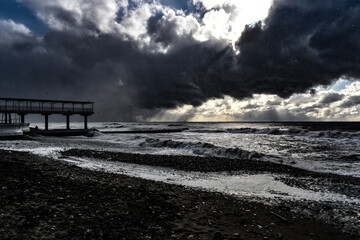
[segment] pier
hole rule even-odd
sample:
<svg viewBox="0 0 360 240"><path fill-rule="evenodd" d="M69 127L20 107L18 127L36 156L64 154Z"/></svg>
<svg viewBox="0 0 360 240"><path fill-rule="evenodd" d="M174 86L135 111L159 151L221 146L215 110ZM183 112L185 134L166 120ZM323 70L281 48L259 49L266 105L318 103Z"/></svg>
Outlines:
<svg viewBox="0 0 360 240"><path fill-rule="evenodd" d="M20 123L25 123L25 116L28 114L40 114L44 116L45 126L45 130L48 130L49 122L49 116L55 114L60 114L66 116L66 129L70 130L70 116L75 115L80 115L84 117L84 129L88 129L88 117L94 113L94 102L70 101L53 100L35 99L7 98L0 98L0 112L2 116L1 121L6 124L12 124L12 114L17 114L20 118Z"/></svg>

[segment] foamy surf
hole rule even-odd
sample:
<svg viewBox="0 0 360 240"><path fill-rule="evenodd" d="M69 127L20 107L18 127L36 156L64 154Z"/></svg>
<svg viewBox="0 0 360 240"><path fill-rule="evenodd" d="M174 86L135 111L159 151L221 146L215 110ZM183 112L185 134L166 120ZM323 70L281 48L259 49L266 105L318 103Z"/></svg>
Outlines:
<svg viewBox="0 0 360 240"><path fill-rule="evenodd" d="M63 157L58 159L67 162L83 168L99 171L103 171L151 180L190 187L199 188L210 191L214 191L239 196L254 197L289 200L304 200L315 201L336 202L360 204L360 199L347 198L347 196L329 192L317 192L289 186L278 180L279 175L273 174L240 174L238 175L222 173L208 173L192 172L175 170L168 168L150 166L119 162L105 161L100 159L96 159L73 157Z"/></svg>

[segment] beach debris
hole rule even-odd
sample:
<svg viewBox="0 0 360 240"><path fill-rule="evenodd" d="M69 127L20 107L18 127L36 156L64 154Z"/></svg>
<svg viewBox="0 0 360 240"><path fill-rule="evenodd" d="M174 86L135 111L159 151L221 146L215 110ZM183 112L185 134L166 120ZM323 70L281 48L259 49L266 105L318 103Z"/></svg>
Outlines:
<svg viewBox="0 0 360 240"><path fill-rule="evenodd" d="M289 221L285 218L274 212L271 212L269 213L275 216L281 220L285 222L287 222Z"/></svg>

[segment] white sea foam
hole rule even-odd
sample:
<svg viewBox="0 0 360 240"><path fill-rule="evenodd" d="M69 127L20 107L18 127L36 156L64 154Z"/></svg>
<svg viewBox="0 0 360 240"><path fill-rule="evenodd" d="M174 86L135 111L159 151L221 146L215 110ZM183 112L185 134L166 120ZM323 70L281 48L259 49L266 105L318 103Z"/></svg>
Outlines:
<svg viewBox="0 0 360 240"><path fill-rule="evenodd" d="M55 157L59 155L60 151L62 151L66 149L66 147L62 146L55 146L49 143L50 144L45 144L39 143L35 141L25 140L17 140L15 141L0 141L0 149L12 151L28 152L36 155L50 157Z"/></svg>
<svg viewBox="0 0 360 240"><path fill-rule="evenodd" d="M350 198L346 196L329 192L317 192L289 186L276 179L278 175L264 174L249 175L247 174L231 175L224 173L211 173L189 172L175 170L168 168L156 167L141 165L118 162L104 161L97 159L93 159L73 157L60 159L83 168L100 171L105 171L144 179L197 188L229 194L241 196L283 199L320 201L343 202L360 204L360 199Z"/></svg>

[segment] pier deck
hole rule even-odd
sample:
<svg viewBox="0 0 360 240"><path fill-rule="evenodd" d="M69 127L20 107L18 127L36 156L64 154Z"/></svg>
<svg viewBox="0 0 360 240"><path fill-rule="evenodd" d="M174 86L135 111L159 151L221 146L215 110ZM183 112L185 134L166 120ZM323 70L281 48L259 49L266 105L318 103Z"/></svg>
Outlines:
<svg viewBox="0 0 360 240"><path fill-rule="evenodd" d="M3 115L1 120L3 123L10 124L11 122L11 114L15 114L19 115L21 119L21 123L25 123L25 115L30 114L42 114L45 118L45 130L48 130L48 117L53 114L60 114L66 116L67 129L70 129L70 116L76 114L80 115L84 117L84 128L87 129L87 118L94 113L94 102L72 101L53 100L37 99L10 98L0 98L0 113Z"/></svg>

